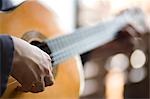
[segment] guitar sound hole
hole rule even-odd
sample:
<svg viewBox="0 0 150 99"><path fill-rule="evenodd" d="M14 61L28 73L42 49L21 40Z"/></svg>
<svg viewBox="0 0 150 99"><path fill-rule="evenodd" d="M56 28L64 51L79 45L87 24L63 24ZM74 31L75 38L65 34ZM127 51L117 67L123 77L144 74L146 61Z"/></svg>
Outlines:
<svg viewBox="0 0 150 99"><path fill-rule="evenodd" d="M41 42L37 41L34 41L30 42L30 44L35 45L35 46L41 44Z"/></svg>

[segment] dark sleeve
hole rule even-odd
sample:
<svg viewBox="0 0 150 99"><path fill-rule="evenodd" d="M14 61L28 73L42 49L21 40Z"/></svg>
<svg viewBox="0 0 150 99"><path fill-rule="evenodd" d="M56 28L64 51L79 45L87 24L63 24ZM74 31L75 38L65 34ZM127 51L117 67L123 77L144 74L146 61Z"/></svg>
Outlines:
<svg viewBox="0 0 150 99"><path fill-rule="evenodd" d="M5 11L11 9L13 6L12 1L10 0L0 0L0 11Z"/></svg>
<svg viewBox="0 0 150 99"><path fill-rule="evenodd" d="M4 92L6 88L9 75L9 74L11 70L13 57L14 49L14 45L11 37L7 35L0 35L0 95L1 97Z"/></svg>

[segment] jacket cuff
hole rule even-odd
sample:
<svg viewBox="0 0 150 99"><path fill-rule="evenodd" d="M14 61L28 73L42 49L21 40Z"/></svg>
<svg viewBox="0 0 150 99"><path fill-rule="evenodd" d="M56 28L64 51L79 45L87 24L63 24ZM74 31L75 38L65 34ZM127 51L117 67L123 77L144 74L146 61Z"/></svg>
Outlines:
<svg viewBox="0 0 150 99"><path fill-rule="evenodd" d="M0 77L0 84L1 82L0 88L1 86L0 91L0 97L4 92L5 90L7 85L8 79L12 66L13 58L14 50L14 46L13 41L11 37L7 35L0 35L0 74L1 72Z"/></svg>

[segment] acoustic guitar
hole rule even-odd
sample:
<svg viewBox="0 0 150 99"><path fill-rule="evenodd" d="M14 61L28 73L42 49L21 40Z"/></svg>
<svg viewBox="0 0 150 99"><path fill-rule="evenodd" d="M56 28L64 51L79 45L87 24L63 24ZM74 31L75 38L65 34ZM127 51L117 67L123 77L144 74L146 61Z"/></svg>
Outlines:
<svg viewBox="0 0 150 99"><path fill-rule="evenodd" d="M81 54L103 45L113 40L117 37L117 32L128 24L132 24L136 29L142 30L146 28L143 13L137 9L133 9L126 12L116 17L104 22L102 22L95 26L87 28L81 28L72 33L68 34L63 33L60 29L53 12L47 9L37 1L26 1L19 6L12 10L8 11L0 12L0 34L7 34L15 36L23 39L39 47L48 53L52 59L52 62L54 70L53 72L55 77L55 81L54 85L46 88L44 92L38 93L30 93L20 92L16 90L16 87L21 85L16 80L10 77L8 83L7 88L2 98L19 98L24 99L22 98L29 99L37 98L64 99L75 99L79 98L81 91L84 87L84 80L81 62L79 56L77 56Z"/></svg>

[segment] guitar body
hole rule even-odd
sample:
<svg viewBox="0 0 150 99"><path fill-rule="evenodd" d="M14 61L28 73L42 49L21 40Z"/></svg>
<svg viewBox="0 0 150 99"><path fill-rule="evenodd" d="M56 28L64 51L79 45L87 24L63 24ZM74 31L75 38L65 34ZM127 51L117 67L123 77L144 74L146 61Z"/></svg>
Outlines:
<svg viewBox="0 0 150 99"><path fill-rule="evenodd" d="M64 34L60 29L56 21L56 18L52 12L52 11L47 10L46 8L36 1L26 1L18 7L11 11L4 12L0 12L0 33L3 34L1 33L12 35L17 37L26 39L28 42L35 41L41 41L45 38L43 37L48 37L49 39L54 38L58 36L64 35ZM40 98L44 98L44 99L48 98L53 99L74 99L79 98L79 95L81 87L82 87L81 83L81 81L83 85L83 81L81 77L82 73L82 69L79 57L78 56L69 59L60 64L54 68L56 74L55 77L55 82L53 86L47 87L46 86L45 91L44 91L40 93L29 93L31 92L26 93L17 91L16 88L19 84L16 80L11 77L9 77L8 85L6 90L2 98L11 98L32 99L36 98L36 99ZM41 33L40 36L34 32L33 35L31 31L32 31Z"/></svg>

